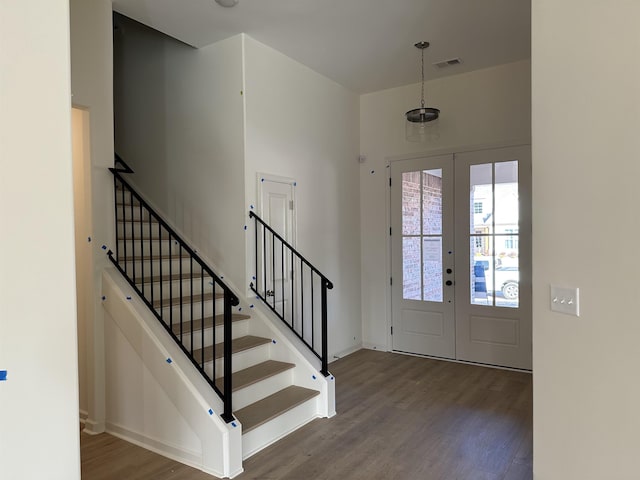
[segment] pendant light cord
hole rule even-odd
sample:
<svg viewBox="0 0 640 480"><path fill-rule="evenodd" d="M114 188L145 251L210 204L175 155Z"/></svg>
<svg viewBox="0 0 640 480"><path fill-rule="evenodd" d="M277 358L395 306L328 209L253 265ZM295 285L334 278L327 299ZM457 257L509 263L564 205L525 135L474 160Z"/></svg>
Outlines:
<svg viewBox="0 0 640 480"><path fill-rule="evenodd" d="M423 108L425 107L424 92L424 82L425 84L424 75L424 48L422 48L421 51L421 56L422 60L421 64L422 70L422 78L421 99L421 107Z"/></svg>

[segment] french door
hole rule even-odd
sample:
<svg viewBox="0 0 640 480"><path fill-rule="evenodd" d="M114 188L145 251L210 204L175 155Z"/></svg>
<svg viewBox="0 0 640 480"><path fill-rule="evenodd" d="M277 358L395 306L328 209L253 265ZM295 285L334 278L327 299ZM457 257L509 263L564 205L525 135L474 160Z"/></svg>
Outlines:
<svg viewBox="0 0 640 480"><path fill-rule="evenodd" d="M392 299L392 347L397 351L524 369L531 369L531 280L530 147L524 146L397 161L391 163Z"/></svg>

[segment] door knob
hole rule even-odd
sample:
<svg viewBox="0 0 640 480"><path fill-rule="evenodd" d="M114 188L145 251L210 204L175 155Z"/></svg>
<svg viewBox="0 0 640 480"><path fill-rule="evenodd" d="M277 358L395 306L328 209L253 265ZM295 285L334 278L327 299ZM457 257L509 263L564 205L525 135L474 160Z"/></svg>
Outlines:
<svg viewBox="0 0 640 480"><path fill-rule="evenodd" d="M449 286L453 285L453 282L451 280L447 280L445 283L445 285Z"/></svg>
<svg viewBox="0 0 640 480"><path fill-rule="evenodd" d="M451 274L452 273L452 269L451 268L447 268L446 271L447 274Z"/></svg>

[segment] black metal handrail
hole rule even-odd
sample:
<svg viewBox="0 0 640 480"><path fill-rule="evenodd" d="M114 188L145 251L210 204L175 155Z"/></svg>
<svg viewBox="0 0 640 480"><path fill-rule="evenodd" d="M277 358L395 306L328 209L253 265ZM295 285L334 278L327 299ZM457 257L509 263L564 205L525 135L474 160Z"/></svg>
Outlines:
<svg viewBox="0 0 640 480"><path fill-rule="evenodd" d="M207 382L223 400L224 410L221 416L227 423L234 419L232 412L232 306L239 305L239 299L231 290L196 253L136 191L121 175L135 172L116 154L113 168L108 169L114 174L116 237L116 253L108 251L109 259L123 275ZM216 327L221 325L217 318L222 318L222 342L216 345ZM220 357L221 350L223 382L219 381L216 362ZM223 312L216 316L216 301L219 297L223 299ZM211 333L204 336L210 325Z"/></svg>
<svg viewBox="0 0 640 480"><path fill-rule="evenodd" d="M321 374L328 376L327 290L333 288L333 283L281 236L251 210L248 215L255 220L255 274L250 286L253 292L269 307L271 311L283 321L321 361ZM319 284L321 297L319 306L315 301L314 287Z"/></svg>

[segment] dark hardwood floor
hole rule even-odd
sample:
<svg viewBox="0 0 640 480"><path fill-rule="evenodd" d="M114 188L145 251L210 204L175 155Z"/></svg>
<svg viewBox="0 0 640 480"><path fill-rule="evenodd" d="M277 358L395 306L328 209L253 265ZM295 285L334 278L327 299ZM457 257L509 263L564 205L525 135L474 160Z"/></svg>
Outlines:
<svg viewBox="0 0 640 480"><path fill-rule="evenodd" d="M460 364L368 350L362 350L329 365L337 380L336 397L338 415L331 419L317 419L244 462L245 472L236 478L243 480L354 480L358 479L441 480L524 480L532 478L532 380L530 374ZM212 477L104 434L94 437L81 434L82 480L144 480L204 480Z"/></svg>

